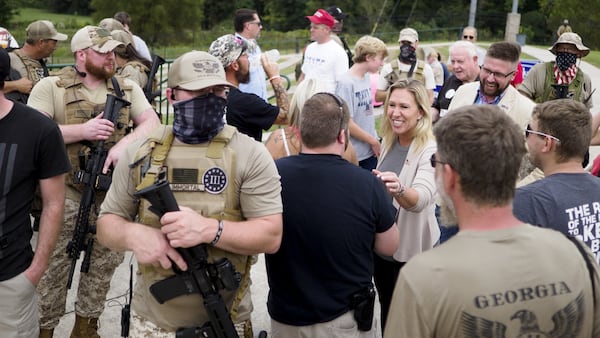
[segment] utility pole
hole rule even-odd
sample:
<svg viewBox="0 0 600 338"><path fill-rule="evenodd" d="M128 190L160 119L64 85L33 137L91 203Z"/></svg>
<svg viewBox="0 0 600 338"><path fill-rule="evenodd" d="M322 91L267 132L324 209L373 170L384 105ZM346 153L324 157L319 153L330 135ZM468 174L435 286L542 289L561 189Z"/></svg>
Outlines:
<svg viewBox="0 0 600 338"><path fill-rule="evenodd" d="M470 4L469 17L468 22L468 26L475 27L475 23L477 4L477 0L471 0Z"/></svg>
<svg viewBox="0 0 600 338"><path fill-rule="evenodd" d="M519 41L517 41L517 35L519 34L520 20L520 15L521 14L517 13L518 7L518 0L513 0L512 8L512 12L507 14L507 19L505 31L505 41L518 42L525 45L525 37L521 35Z"/></svg>

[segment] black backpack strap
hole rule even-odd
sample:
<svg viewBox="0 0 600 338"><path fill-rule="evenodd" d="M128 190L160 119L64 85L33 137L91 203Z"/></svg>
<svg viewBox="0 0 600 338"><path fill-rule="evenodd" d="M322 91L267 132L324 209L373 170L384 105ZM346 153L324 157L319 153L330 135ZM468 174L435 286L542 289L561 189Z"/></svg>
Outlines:
<svg viewBox="0 0 600 338"><path fill-rule="evenodd" d="M123 98L124 94L124 93L121 89L119 84L116 78L114 76L110 78L113 85L113 87L115 91L115 95L119 98Z"/></svg>
<svg viewBox="0 0 600 338"><path fill-rule="evenodd" d="M411 78L413 74L415 67L418 61L414 61L416 62L412 63L409 71L407 75L407 78Z"/></svg>
<svg viewBox="0 0 600 338"><path fill-rule="evenodd" d="M593 295L594 309L596 306L596 291L594 273L594 262L592 262L584 247L583 248L584 244L580 242L576 237L566 236L569 240L575 244L581 255L582 255L587 267L591 283Z"/></svg>

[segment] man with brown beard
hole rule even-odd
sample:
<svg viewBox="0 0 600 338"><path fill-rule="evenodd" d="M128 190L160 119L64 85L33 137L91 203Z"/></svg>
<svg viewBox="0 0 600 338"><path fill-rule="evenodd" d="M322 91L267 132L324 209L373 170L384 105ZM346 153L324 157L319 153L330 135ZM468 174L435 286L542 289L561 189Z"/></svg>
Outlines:
<svg viewBox="0 0 600 338"><path fill-rule="evenodd" d="M233 85L229 90L227 98L227 111L226 116L227 124L234 126L241 132L262 143L262 130L267 130L274 124L287 124L289 103L286 91L283 86L278 64L270 61L262 54L261 62L276 97L277 105L271 105L255 94L242 92L238 88L240 83L248 83L250 79L250 62L247 52L248 46L245 40L232 34L227 34L212 42L208 52L221 62L225 70L227 81Z"/></svg>
<svg viewBox="0 0 600 338"><path fill-rule="evenodd" d="M458 88L448 108L449 111L466 105L477 104L489 104L496 105L516 122L521 128L524 131L530 118L535 103L517 91L510 83L515 75L519 61L520 52L517 46L509 42L498 42L491 45L488 49L479 75L480 81L471 82L463 85Z"/></svg>
<svg viewBox="0 0 600 338"><path fill-rule="evenodd" d="M28 104L47 115L59 124L72 168L80 168L78 154L84 154L99 141L104 141L108 152L103 168L103 174L109 174L129 144L148 135L159 123L156 113L146 99L141 88L129 79L115 78L115 58L114 49L123 43L112 39L110 32L99 27L87 26L78 31L71 40L71 48L75 58L75 65L62 69L57 75L44 78L36 85L31 93ZM71 260L67 252L67 247L72 238L82 194L82 184L74 184L72 171L66 182L66 196L63 226L50 261L50 265L38 286L40 294L40 337L50 337L65 311L68 271ZM91 265L88 273L81 273L75 310L76 314L75 325L71 337L98 337L97 322L104 308L104 304L114 270L124 258L121 253L113 252L95 241L91 255ZM128 107L122 108L115 124L103 117L107 94L121 96L132 104ZM88 221L94 227L97 217L96 210L103 199L103 194L97 196ZM126 134L129 119L133 121L135 128L133 132Z"/></svg>

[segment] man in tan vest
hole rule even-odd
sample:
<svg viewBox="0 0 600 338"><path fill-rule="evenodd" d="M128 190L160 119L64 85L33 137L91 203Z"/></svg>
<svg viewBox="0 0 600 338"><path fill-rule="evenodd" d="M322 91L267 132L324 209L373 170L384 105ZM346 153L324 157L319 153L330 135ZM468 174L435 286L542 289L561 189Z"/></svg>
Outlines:
<svg viewBox="0 0 600 338"><path fill-rule="evenodd" d="M29 105L45 114L59 124L71 164L72 170L67 179L64 223L48 268L38 286L40 293L40 315L41 337L52 337L53 331L65 313L65 304L67 292L68 268L72 261L67 251L72 240L82 198L82 185L73 183L73 171L80 166L80 154L89 150L88 144L95 145L102 140L108 153L101 172L106 176L120 159L127 146L138 138L144 137L159 124L157 115L146 99L141 88L131 80L114 78L115 60L114 49L123 43L112 39L109 31L96 26L86 26L74 34L71 41L71 50L75 58L74 65L62 69L57 75L44 78L34 88L28 101ZM98 337L97 322L104 308L104 304L114 270L123 261L123 256L95 243L91 252L89 272L81 274L78 288L75 325L71 337ZM121 109L115 122L103 118L108 94L119 96L121 92L124 99L130 102L131 106ZM96 221L97 207L102 201L102 195L94 191L96 204L90 211L89 223L93 225ZM135 128L133 132L125 135L129 120L133 120ZM92 240L95 235L88 235Z"/></svg>
<svg viewBox="0 0 600 338"><path fill-rule="evenodd" d="M250 321L251 309L249 286L251 255L276 252L279 248L282 236L282 216L281 187L276 167L265 147L223 122L227 101L225 91L231 84L226 80L224 68L217 58L205 52L193 51L184 54L174 61L169 71L167 96L173 105L175 118L172 126L161 126L146 141L129 148L118 163L113 176L113 183L101 208L97 231L100 242L113 250L133 252L139 265L139 271L132 304L131 337L170 337L192 330L223 330L228 327L242 337L253 337ZM219 323L211 322L205 307L203 295L192 292L173 297L161 304L149 290L152 285L160 292L159 283L167 278L183 278L189 268L198 271L198 265L191 266L181 255L182 249L203 245L206 250L209 264L226 257L241 276L239 286L227 289L215 287L228 313ZM158 181L168 181L181 211L167 212L160 218L148 212L145 198L139 202L134 193Z"/></svg>
<svg viewBox="0 0 600 338"><path fill-rule="evenodd" d="M67 40L68 36L57 31L52 22L45 20L39 20L30 24L26 30L27 34L27 38L25 43L21 49L15 49L9 53L11 60L11 72L5 84L5 93L8 98L26 104L29 95L34 85L38 83L41 79L49 75L45 60L56 50L58 42Z"/></svg>

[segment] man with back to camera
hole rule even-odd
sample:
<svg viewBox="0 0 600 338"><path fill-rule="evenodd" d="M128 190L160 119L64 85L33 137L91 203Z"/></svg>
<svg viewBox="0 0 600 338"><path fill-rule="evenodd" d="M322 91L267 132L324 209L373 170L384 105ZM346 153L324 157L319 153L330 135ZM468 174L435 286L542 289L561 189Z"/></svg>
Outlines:
<svg viewBox="0 0 600 338"><path fill-rule="evenodd" d="M497 107L488 105L470 105L453 110L436 124L434 131L439 150L431 159L431 165L435 167L438 191L448 207L446 211L457 219L459 233L442 245L414 257L402 269L395 288L388 322L384 337L480 337L484 336L515 337L600 337L600 312L599 271L591 252L580 242L575 243L559 232L524 224L513 215L512 206L521 159L526 153L523 130ZM473 156L473 149L477 149L477 156Z"/></svg>
<svg viewBox="0 0 600 338"><path fill-rule="evenodd" d="M225 70L227 81L231 84L227 97L227 107L226 120L228 124L235 127L241 132L252 137L258 142L262 142L262 130L267 130L274 124L287 124L289 104L287 93L283 85L283 81L279 73L279 67L277 63L269 61L266 56L261 55L261 63L266 72L276 97L277 105L272 105L254 94L242 92L238 87L241 83L248 83L250 76L250 65L246 42L241 38L231 34L227 34L212 42L208 52L219 59Z"/></svg>
<svg viewBox="0 0 600 338"><path fill-rule="evenodd" d="M544 172L545 178L517 189L513 205L515 216L522 221L535 225L557 230L569 236L575 237L587 244L598 260L600 256L600 240L596 238L600 217L600 178L593 176L582 167L582 162L589 147L591 136L591 113L582 103L567 99L561 99L541 103L535 107L526 133L530 159L533 164Z"/></svg>
<svg viewBox="0 0 600 338"><path fill-rule="evenodd" d="M335 24L335 20L328 12L323 9L319 9L311 16L305 16L310 22L310 40L314 41L308 45L305 50L303 63L301 68L302 72L298 80L298 83L307 78L317 79L324 83L327 92L334 93L337 79L337 77L346 72L349 68L348 58L342 47L331 39L331 31Z"/></svg>
<svg viewBox="0 0 600 338"><path fill-rule="evenodd" d="M377 101L384 102L387 94L387 90L392 84L401 79L409 78L413 78L424 84L429 94L430 102L433 102L434 95L433 91L436 86L433 71L430 65L422 60L418 60L416 52L419 44L419 39L417 31L411 28L405 28L400 31L398 42L400 46L400 52L397 59L385 64L380 71L377 87L377 91L375 97Z"/></svg>
<svg viewBox="0 0 600 338"><path fill-rule="evenodd" d="M5 83L5 95L10 99L26 104L29 94L34 86L43 78L49 75L45 60L56 50L58 41L63 41L67 40L68 36L57 31L52 22L45 20L38 20L29 24L26 30L27 38L25 43L22 48L13 50L9 53L12 71Z"/></svg>
<svg viewBox="0 0 600 338"><path fill-rule="evenodd" d="M0 299L0 330L2 337L10 338L35 337L39 336L39 327L38 296L35 288L48 266L50 257L60 230L65 200L65 175L70 168L59 127L55 123L32 108L6 98L2 90L4 79L9 74L11 67L10 58L6 50L0 48ZM40 218L39 231L34 253L31 246L32 232L29 214L37 184L39 187L43 208Z"/></svg>
<svg viewBox="0 0 600 338"><path fill-rule="evenodd" d="M83 184L74 184L74 171L81 166L79 155L89 153L90 148L102 140L108 153L101 173L108 175L130 143L146 135L159 124L157 116L145 97L141 88L131 80L114 78L115 68L114 48L123 44L111 38L110 31L94 26L85 26L76 32L70 41L74 59L74 66L65 67L54 76L43 78L32 91L27 104L50 117L59 124L73 170L68 174L66 182L66 196L63 226L50 262L50 266L37 287L41 296L40 304L41 320L41 337L52 337L53 331L65 313L69 267L72 262L66 249L72 240L82 197ZM75 311L75 323L70 337L98 337L98 320L104 309L104 304L114 270L123 261L123 255L109 250L95 241L91 255L89 272L80 274ZM103 118L107 94L118 95L123 92L123 98L131 103L131 107L124 107L119 113L116 123ZM103 198L103 193L95 191L96 204L90 208L89 225L95 225L97 210ZM130 119L134 121L135 128L131 133L125 134Z"/></svg>
<svg viewBox="0 0 600 338"><path fill-rule="evenodd" d="M282 158L276 161L282 184L283 218L286 233L278 251L265 256L270 290L267 305L271 321L271 335L276 338L327 337L375 337L377 321L373 321L373 307L376 295L371 282L373 274L373 249L384 255L393 255L398 245L399 237L388 195L381 180L371 173L344 160L341 156L349 142L348 131L349 114L347 105L339 97L329 93L316 93L305 103L300 119L302 150L299 155Z"/></svg>
<svg viewBox="0 0 600 338"><path fill-rule="evenodd" d="M133 252L140 266L132 306L131 337L174 337L176 330L201 326L209 320L202 298L197 292L183 295L161 304L150 294L149 286L174 274L173 267L186 271L189 266L175 248L188 248L200 244L207 244L208 261L212 263L223 257L227 257L241 275L241 283L238 289L220 291L239 337L253 337L250 316L253 304L242 301L249 294L250 256L264 252L272 253L278 250L282 234L280 183L276 168L266 148L222 121L226 106L226 87L231 85L226 79L223 67L217 58L205 52L193 51L178 57L170 67L166 95L173 106L175 116L172 127L163 125L147 138L129 147L116 167L111 187L102 206L98 224L98 237L101 242L114 250ZM133 193L152 184L164 174L182 211L167 213L160 219L148 211L149 203L143 198L139 204Z"/></svg>

